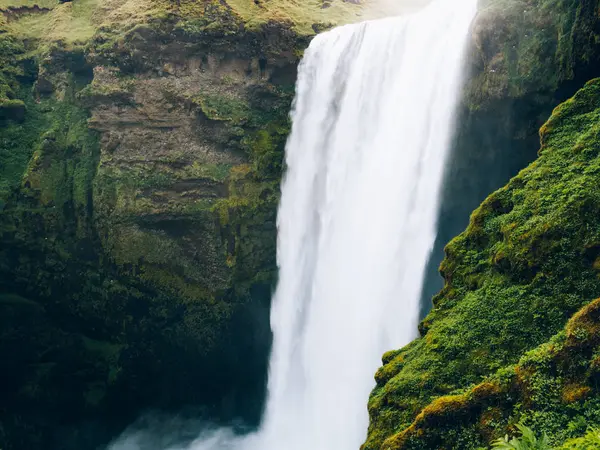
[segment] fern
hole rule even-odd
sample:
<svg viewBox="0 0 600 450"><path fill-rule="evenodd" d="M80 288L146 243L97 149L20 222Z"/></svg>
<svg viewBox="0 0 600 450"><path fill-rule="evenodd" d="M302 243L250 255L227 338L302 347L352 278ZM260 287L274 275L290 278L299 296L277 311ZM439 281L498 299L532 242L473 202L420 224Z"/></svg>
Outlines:
<svg viewBox="0 0 600 450"><path fill-rule="evenodd" d="M585 436L569 440L564 444L560 448L560 450L595 450L600 449L600 428L589 428Z"/></svg>
<svg viewBox="0 0 600 450"><path fill-rule="evenodd" d="M545 432L539 439L532 430L521 423L516 425L521 434L521 437L513 437L510 441L508 435L495 441L492 445L492 449L507 450L551 450L548 437Z"/></svg>

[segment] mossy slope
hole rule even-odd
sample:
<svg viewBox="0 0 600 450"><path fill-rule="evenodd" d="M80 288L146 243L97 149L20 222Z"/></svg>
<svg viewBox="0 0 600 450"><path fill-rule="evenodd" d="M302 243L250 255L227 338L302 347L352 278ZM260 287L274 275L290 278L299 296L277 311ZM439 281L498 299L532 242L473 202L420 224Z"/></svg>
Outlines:
<svg viewBox="0 0 600 450"><path fill-rule="evenodd" d="M422 337L401 350L387 353L383 359L384 365L376 374L377 385L369 402L371 423L365 449L392 448L420 449L435 448L471 449L487 443L510 422L522 415L537 423L557 439L565 437L567 426L577 414L587 414L590 421L598 420L594 404L586 409L574 400L581 408L564 408L559 403L552 403L551 392L540 386L534 402L522 388L519 394L528 401L519 402L515 399L501 401L493 397L505 392L492 382L474 387L498 371L501 380L515 371L509 366L516 363L526 351L544 343L561 329L572 314L599 295L600 197L595 189L600 168L600 80L593 80L570 100L558 107L541 131L542 148L538 159L503 188L488 197L472 215L468 229L446 246L446 258L440 268L446 283L444 288L434 299L434 308L420 326ZM551 371L547 383L565 381ZM535 383L534 378L527 375L522 383Z"/></svg>
<svg viewBox="0 0 600 450"><path fill-rule="evenodd" d="M362 18L384 13L370 5L373 1L359 2L347 2L340 0L312 0L300 3L294 0L268 0L264 1L242 0L219 1L163 0L82 0L70 2L61 2L57 0L0 0L1 25L21 37L39 39L46 42L59 41L70 43L80 43L88 41L97 31L109 28L118 28L124 33L139 24L175 20L198 22L215 31L222 30L222 24L210 17L210 11L220 10L236 17L245 30L259 31L269 24L288 24L297 34L312 35L320 28L358 21ZM419 5L424 0L404 0L408 7Z"/></svg>
<svg viewBox="0 0 600 450"><path fill-rule="evenodd" d="M423 295L423 304L430 305L430 298L443 287L436 270L443 258L443 246L466 227L469 215L489 194L504 185L520 170L535 160L538 147L538 130L548 118L555 106L571 97L585 82L600 75L600 23L599 2L595 0L487 0L479 2L479 11L472 28L465 88L457 121L457 130L452 155L447 165L445 185L440 205L440 225L434 251L428 269L427 281Z"/></svg>

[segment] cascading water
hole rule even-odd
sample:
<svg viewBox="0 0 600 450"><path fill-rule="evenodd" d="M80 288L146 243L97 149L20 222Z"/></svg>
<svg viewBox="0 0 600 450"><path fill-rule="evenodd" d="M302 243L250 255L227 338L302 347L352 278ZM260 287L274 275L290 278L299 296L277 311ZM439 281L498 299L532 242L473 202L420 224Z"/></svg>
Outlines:
<svg viewBox="0 0 600 450"><path fill-rule="evenodd" d="M192 444L193 450L228 448L248 450L356 450L365 439L368 421L366 405L382 352L405 345L416 334L421 286L425 265L435 237L437 202L460 88L461 68L470 23L476 11L477 0L435 0L417 14L340 27L314 38L299 68L292 132L286 148L287 167L278 219L278 261L280 273L271 313L274 341L270 367L267 406L262 427L255 435L234 439L216 434Z"/></svg>
<svg viewBox="0 0 600 450"><path fill-rule="evenodd" d="M278 253L280 276L271 314L274 342L269 381L269 395L264 423L258 437L260 449L315 450L357 449L364 440L368 421L366 405L382 352L404 345L415 336L424 268L435 237L437 201L458 98L463 55L470 23L476 11L477 0L436 0L418 14L342 27L314 38L300 66L292 130L286 150L287 167L278 219L279 232Z"/></svg>

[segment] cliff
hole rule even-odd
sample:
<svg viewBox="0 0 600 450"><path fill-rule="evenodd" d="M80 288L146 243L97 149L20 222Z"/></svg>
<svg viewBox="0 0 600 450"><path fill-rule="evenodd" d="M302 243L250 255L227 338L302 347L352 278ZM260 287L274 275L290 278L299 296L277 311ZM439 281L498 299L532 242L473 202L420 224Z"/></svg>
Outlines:
<svg viewBox="0 0 600 450"><path fill-rule="evenodd" d="M1 3L0 58L0 356L1 360L0 449L96 448L148 409L180 411L186 407L202 408L195 413L216 421L237 418L254 425L261 413L270 340L269 301L275 274L275 219L283 154L298 59L325 12L315 7L316 16L299 16L253 2L130 1L120 2L81 0ZM332 6L332 13L353 9L353 5Z"/></svg>
<svg viewBox="0 0 600 450"><path fill-rule="evenodd" d="M546 431L553 446L585 434L587 426L599 425L597 378L594 359L597 351L596 313L599 288L597 242L599 199L593 189L598 158L600 82L595 79L556 109L540 131L539 157L505 186L486 198L471 216L467 229L447 245L440 269L445 287L433 298L433 308L420 325L420 337L402 349L385 353L369 403L370 427L364 449L486 449L495 439L515 431L514 425L521 421L541 433ZM529 130L553 101L574 90L581 80L597 71L598 2L532 2L496 2L482 9L473 27L472 74L466 85L465 104L457 138L455 158L466 167L478 167L467 159L481 160L498 151L502 160L531 145ZM493 149L496 136L504 136L497 151ZM485 129L496 132L485 138ZM478 182L466 180L463 186Z"/></svg>
<svg viewBox="0 0 600 450"><path fill-rule="evenodd" d="M255 425L261 413L270 343L269 304L275 277L275 218L296 66L312 35L333 25L368 17L368 3L312 0L302 4L281 0L172 1L161 0L0 0L0 356L4 367L0 379L0 449L96 449L146 410L181 411L192 407L194 415ZM421 337L405 348L385 355L369 405L371 423L365 448L478 448L507 433L519 420L550 435L554 444L583 435L588 424L599 424L597 380L599 268L598 199L595 192L600 94L600 82L593 81L554 112L542 131L540 158L477 208L466 231L448 244L442 270L446 283L421 327ZM467 211L538 155L538 130L553 108L599 73L598 0L484 0L473 30L469 74L442 209L439 246L457 234ZM466 192L474 193L467 202L456 200Z"/></svg>
<svg viewBox="0 0 600 450"><path fill-rule="evenodd" d="M435 250L428 268L428 275L423 297L423 304L430 304L431 299L443 286L437 270L443 258L443 247L467 226L470 213L492 192L506 184L510 178L536 159L539 146L538 131L556 106L569 98L590 79L600 75L598 71L600 58L598 42L599 29L597 0L574 1L566 0L482 0L479 4L479 11L471 30L471 39L462 104L458 112L457 127L452 158L448 161L445 186L442 196L439 227Z"/></svg>

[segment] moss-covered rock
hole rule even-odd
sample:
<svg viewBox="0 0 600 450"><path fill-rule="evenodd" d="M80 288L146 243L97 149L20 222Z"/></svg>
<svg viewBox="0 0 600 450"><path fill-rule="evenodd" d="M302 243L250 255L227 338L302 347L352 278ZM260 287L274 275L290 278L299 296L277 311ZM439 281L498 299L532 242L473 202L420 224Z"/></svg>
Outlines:
<svg viewBox="0 0 600 450"><path fill-rule="evenodd" d="M495 100L505 100L509 98L521 98L536 93L541 96L552 94L566 81L584 78L597 62L600 52L598 45L600 39L599 4L598 0L485 0L480 3L480 11L473 26L473 38L472 61L475 71L468 84L466 98L472 108L486 108Z"/></svg>
<svg viewBox="0 0 600 450"><path fill-rule="evenodd" d="M538 130L548 118L554 107L569 98L590 79L600 76L600 13L598 0L573 1L569 0L483 0L479 2L479 12L473 24L464 92L456 123L457 129L452 153L446 169L446 178L440 205L440 224L433 254L429 264L423 296L424 314L428 311L431 304L430 300L443 285L436 270L443 258L443 246L466 227L470 213L492 192L504 185L523 168L535 160L538 147Z"/></svg>
<svg viewBox="0 0 600 450"><path fill-rule="evenodd" d="M275 216L296 64L308 38L295 32L289 23L273 23L246 31L239 15L205 1L206 21L199 11L183 20L179 14L131 16L140 23L106 22L89 41L59 41L31 35L23 42L17 25L22 20L39 21L49 11L21 13L11 19L9 32L0 35L2 104L19 104L22 121L0 119L0 355L7 367L0 384L0 446L4 449L96 448L148 409L180 410L190 406L214 420L243 419L251 425L257 422L262 406L270 338L268 311L275 271ZM50 5L54 14L64 14L63 5Z"/></svg>
<svg viewBox="0 0 600 450"><path fill-rule="evenodd" d="M23 120L25 115L26 105L22 100L18 98L18 92L20 88L19 79L25 79L31 75L29 72L30 67L29 60L25 55L25 48L22 42L13 36L0 30L0 123L5 123L8 121L14 121L19 122Z"/></svg>
<svg viewBox="0 0 600 450"><path fill-rule="evenodd" d="M441 268L446 287L434 298L434 308L420 325L421 337L404 348L384 355L384 365L376 375L377 384L369 403L371 423L365 449L414 449L447 448L475 449L502 435L506 426L524 419L550 435L555 444L576 433L573 423L584 421L592 425L600 420L592 371L595 340L596 302L573 317L564 334L559 333L571 315L598 296L600 289L598 266L600 198L592 187L598 182L600 111L600 79L587 84L575 97L558 107L541 131L542 148L538 159L503 188L488 197L472 215L467 230L448 244ZM541 345L540 349L523 356L527 351ZM558 332L549 344L542 345Z"/></svg>

